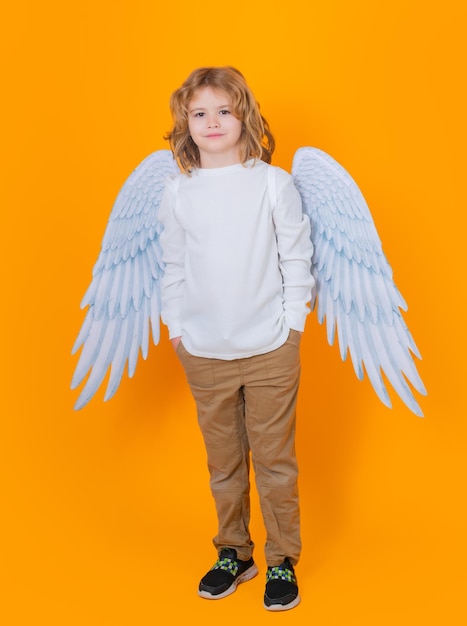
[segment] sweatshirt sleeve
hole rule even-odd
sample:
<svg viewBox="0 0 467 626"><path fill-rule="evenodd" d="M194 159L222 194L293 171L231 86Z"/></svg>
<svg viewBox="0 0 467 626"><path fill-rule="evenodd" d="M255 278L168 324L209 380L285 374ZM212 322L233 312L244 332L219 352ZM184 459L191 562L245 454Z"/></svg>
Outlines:
<svg viewBox="0 0 467 626"><path fill-rule="evenodd" d="M185 284L185 233L178 222L176 216L176 183L174 179L167 184L159 209L159 220L163 228L160 237L163 261L165 266L164 273L161 283L161 298L162 302L161 319L168 328L169 332L169 338L177 337L182 334L181 323L181 315Z"/></svg>
<svg viewBox="0 0 467 626"><path fill-rule="evenodd" d="M303 213L300 195L295 187L292 177L283 170L276 168L277 204L273 210L273 214L278 248L279 264L283 282L284 309L289 328L300 331L304 330L306 318L310 310L308 305L311 299L312 290L315 282L311 272L311 263L313 248L310 236L311 232L309 218Z"/></svg>

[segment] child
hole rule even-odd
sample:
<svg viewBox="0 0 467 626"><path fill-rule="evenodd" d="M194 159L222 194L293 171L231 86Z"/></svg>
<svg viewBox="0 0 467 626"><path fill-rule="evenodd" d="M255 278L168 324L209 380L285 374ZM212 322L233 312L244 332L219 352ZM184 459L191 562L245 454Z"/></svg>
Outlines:
<svg viewBox="0 0 467 626"><path fill-rule="evenodd" d="M295 447L295 410L300 373L299 348L314 281L310 271L312 252L309 219L302 214L301 200L288 173L269 165L275 142L244 77L233 67L196 69L170 98L174 125L167 138L183 172L168 183L160 208L160 220L164 228L160 241L166 266L162 286L162 321L168 326L170 338L185 371L197 408L198 418L207 451L210 484L218 515L218 532L213 541L219 558L199 584L199 595L213 600L233 593L238 585L259 573L252 557L254 545L249 532L249 466L251 454L267 537L265 551L267 570L264 608L275 611L293 608L300 600L294 569L301 551Z"/></svg>

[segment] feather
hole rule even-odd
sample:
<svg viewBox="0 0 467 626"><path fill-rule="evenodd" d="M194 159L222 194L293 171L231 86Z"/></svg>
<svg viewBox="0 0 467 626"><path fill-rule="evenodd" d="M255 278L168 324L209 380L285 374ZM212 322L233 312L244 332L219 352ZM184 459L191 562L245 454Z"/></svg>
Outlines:
<svg viewBox="0 0 467 626"><path fill-rule="evenodd" d="M359 188L344 168L323 151L313 148L301 148L295 153L291 174L302 199L303 212L310 218L313 249L312 272L316 280L313 303L318 302L317 317L321 325L326 319L328 343L332 346L336 329L341 357L345 361L349 350L356 376L362 379L365 370L377 395L386 406L390 407L391 403L382 376L382 371L404 403L417 415L423 415L407 381L422 395L427 394L411 355L422 358L398 309L407 310L407 305L394 282L392 270L383 252L381 243L369 209Z"/></svg>
<svg viewBox="0 0 467 626"><path fill-rule="evenodd" d="M79 409L86 405L100 386L110 367L110 376L105 396L106 400L113 396L118 388L127 362L129 376L133 375L137 365L139 354L147 358L150 326L154 343L159 341L160 298L159 281L163 274L162 256L158 239L161 229L158 219L158 210L167 178L180 172L169 151L161 150L148 156L135 170L123 185L114 203L103 238L100 253L94 266L91 283L82 299L82 307L89 307L84 322L73 347L73 353L82 348L72 381L72 388L76 388L88 376L74 408Z"/></svg>

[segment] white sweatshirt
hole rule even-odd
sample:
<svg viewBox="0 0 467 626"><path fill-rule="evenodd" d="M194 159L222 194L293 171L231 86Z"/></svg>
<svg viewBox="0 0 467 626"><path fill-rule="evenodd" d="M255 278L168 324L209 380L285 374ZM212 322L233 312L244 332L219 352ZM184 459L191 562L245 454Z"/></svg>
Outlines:
<svg viewBox="0 0 467 626"><path fill-rule="evenodd" d="M290 329L303 331L314 280L310 272L312 251L309 219L302 214L301 200L290 175L282 169L275 168L277 204L273 208L268 191L268 165L262 161L249 161L248 163L213 169L197 169L189 176L182 174L168 182L158 215L164 229L160 238L165 266L165 273L162 282L162 320L168 326L170 338L181 336L184 347L192 355L229 360L262 354L280 347L286 340Z"/></svg>

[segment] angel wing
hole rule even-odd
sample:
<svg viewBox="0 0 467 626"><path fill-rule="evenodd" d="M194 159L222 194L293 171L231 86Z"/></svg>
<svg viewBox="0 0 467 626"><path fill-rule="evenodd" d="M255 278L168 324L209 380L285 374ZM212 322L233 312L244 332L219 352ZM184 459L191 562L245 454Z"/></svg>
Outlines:
<svg viewBox="0 0 467 626"><path fill-rule="evenodd" d="M110 366L111 372L104 400L110 399L118 388L127 362L129 377L133 376L140 350L143 358L147 357L151 325L153 342L158 344L160 328L160 297L159 280L163 271L159 241L160 227L158 220L158 210L167 178L180 171L169 150L159 150L148 156L126 180L114 204L104 236L100 254L94 267L92 281L81 303L82 308L89 306L86 316L71 353L83 347L71 384L72 389L76 388L90 372L89 376L75 404L75 409L80 409L89 401L98 389Z"/></svg>
<svg viewBox="0 0 467 626"><path fill-rule="evenodd" d="M363 378L365 369L378 396L386 406L392 407L381 373L385 373L392 386L407 406L417 415L423 415L407 381L422 395L427 394L411 354L422 358L399 310L407 310L406 303L395 285L391 268L386 259L371 215L364 198L355 182L344 168L323 151L313 148L300 148L293 157L292 176L301 196L304 210L311 220L313 250L312 271L316 281L312 307L318 302L318 320L321 325L326 317L328 343L332 345L337 331L341 357L344 361L349 350L355 372L359 379Z"/></svg>

